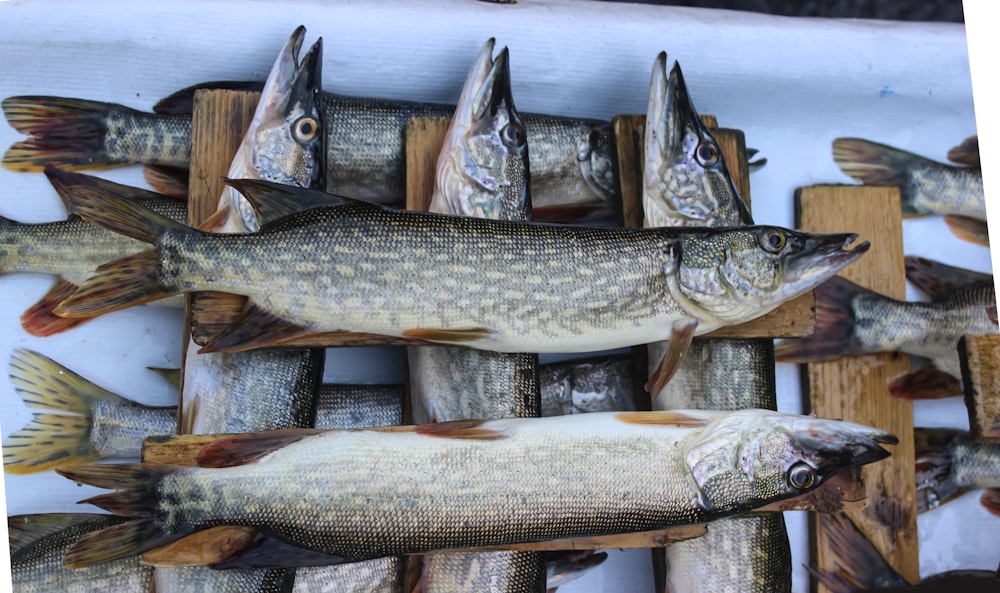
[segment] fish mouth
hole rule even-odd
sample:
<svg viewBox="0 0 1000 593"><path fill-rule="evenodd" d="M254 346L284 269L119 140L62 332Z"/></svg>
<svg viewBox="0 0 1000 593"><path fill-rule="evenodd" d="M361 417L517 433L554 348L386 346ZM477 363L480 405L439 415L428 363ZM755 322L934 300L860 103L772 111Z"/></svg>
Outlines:
<svg viewBox="0 0 1000 593"><path fill-rule="evenodd" d="M263 89L256 119L260 121L284 118L291 106L301 102L311 93L318 95L321 91L322 49L322 38L318 39L310 48L300 63L298 58L306 30L304 26L299 26L292 34L281 50L274 64Z"/></svg>
<svg viewBox="0 0 1000 593"><path fill-rule="evenodd" d="M845 233L843 234L834 234L812 235L807 239L801 252L790 256L786 262L785 271L786 281L791 284L808 284L817 285L838 272L858 259L871 248L870 241L863 241L852 247L850 246L861 236L855 233Z"/></svg>
<svg viewBox="0 0 1000 593"><path fill-rule="evenodd" d="M849 468L863 466L889 457L891 453L880 446L884 444L894 445L899 443L898 437L887 431L860 424L843 421L827 421L812 419L811 424L794 431L794 435L802 451L807 457L816 462L814 466L818 475L825 478Z"/></svg>
<svg viewBox="0 0 1000 593"><path fill-rule="evenodd" d="M467 79L455 113L455 121L461 121L466 127L477 121L495 116L501 105L513 106L513 96L510 84L509 59L509 50L505 47L494 58L495 38L490 38L485 42Z"/></svg>

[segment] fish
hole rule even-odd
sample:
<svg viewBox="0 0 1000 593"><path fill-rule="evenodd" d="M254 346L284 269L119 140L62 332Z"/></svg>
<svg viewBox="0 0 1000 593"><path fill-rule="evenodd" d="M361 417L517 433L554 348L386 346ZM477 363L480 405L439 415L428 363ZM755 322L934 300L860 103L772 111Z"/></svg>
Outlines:
<svg viewBox="0 0 1000 593"><path fill-rule="evenodd" d="M125 523L125 519L105 514L65 513L48 513L9 516L7 520L10 545L10 574L14 591L21 593L104 593L111 591L118 593L152 593L152 567L143 565L137 556L119 559L102 565L76 570L64 568L62 562L63 553L83 535Z"/></svg>
<svg viewBox="0 0 1000 593"><path fill-rule="evenodd" d="M495 39L488 39L484 44L466 80L437 161L434 190L429 207L431 212L499 220L527 221L531 219L530 168L526 129L512 97L509 52L505 46L494 58ZM454 346L408 348L411 402L415 423L461 420L538 417L540 410L537 354L492 352ZM542 593L545 589L545 564L540 552L500 552L437 554L423 557L419 585L421 593L463 593L470 590L499 593Z"/></svg>
<svg viewBox="0 0 1000 593"><path fill-rule="evenodd" d="M977 167L958 167L937 162L900 149L858 138L836 138L833 143L833 156L836 163L846 175L863 184L899 187L903 216L950 215L953 232L958 228L957 236L968 240L968 234L986 233L986 210L981 169Z"/></svg>
<svg viewBox="0 0 1000 593"><path fill-rule="evenodd" d="M699 115L687 89L679 62L675 62L668 78L666 71L666 54L661 52L653 63L647 121L657 123L646 127L643 201L646 226L752 226L753 218L733 179L716 140ZM713 523L702 537L676 543L662 550L653 550L654 572L663 565L664 578L656 580L657 591L664 587L672 593L791 593L791 552L783 516L775 513L758 516L731 518ZM650 392L654 410L688 409L735 410L750 408L777 410L773 340L725 340L706 338L694 340L669 383ZM651 366L663 358L670 345L662 342L647 346Z"/></svg>
<svg viewBox="0 0 1000 593"><path fill-rule="evenodd" d="M346 384L325 384L320 386L316 398L316 406L314 426L321 428L342 428L403 425L403 404L404 386L400 384L380 385Z"/></svg>
<svg viewBox="0 0 1000 593"><path fill-rule="evenodd" d="M915 432L917 479L917 512L929 511L970 490L987 489L980 502L994 515L1000 515L1000 505L995 504L1000 493L1000 443L986 440L978 441L970 439L967 431L941 428L916 428Z"/></svg>
<svg viewBox="0 0 1000 593"><path fill-rule="evenodd" d="M992 281L963 287L934 302L910 302L893 299L866 289L843 278L837 276L816 288L816 327L813 335L803 338L783 341L776 346L776 359L785 362L804 362L834 359L846 355L861 355L879 352L901 352L930 359L931 365L895 378L887 388L893 396L914 399L940 398L963 394L957 344L962 336L968 334L980 335L997 333L995 290Z"/></svg>
<svg viewBox="0 0 1000 593"><path fill-rule="evenodd" d="M73 170L147 163L187 169L190 158L191 111L194 91L204 88L233 88L260 91L260 84L233 82L213 82L191 86L159 102L154 114L142 113L121 105L57 97L35 96L8 97L0 104L11 126L31 138L14 144L4 155L3 166L14 171L41 171L47 164ZM449 105L355 97L325 92L321 98L327 173L326 190L332 193L401 207L405 196L405 127L412 117L451 117L456 107ZM618 217L620 200L613 165L611 124L606 121L539 114L524 114L524 123L536 148L532 151L533 191L539 219L552 220L575 219L608 220Z"/></svg>
<svg viewBox="0 0 1000 593"><path fill-rule="evenodd" d="M3 445L4 472L19 475L46 471L56 467L106 459L139 459L143 437L150 435L174 434L177 420L177 407L156 407L143 405L106 390L38 352L20 348L12 352L9 363L9 375L17 393L28 407L37 410L28 425L6 436Z"/></svg>
<svg viewBox="0 0 1000 593"><path fill-rule="evenodd" d="M550 416L597 412L624 411L634 411L638 409L636 386L634 380L634 364L630 356L615 356L544 364L539 366L539 382L541 393L541 416Z"/></svg>
<svg viewBox="0 0 1000 593"><path fill-rule="evenodd" d="M859 593L864 592L897 593L944 593L958 590L977 593L995 592L1000 586L1000 571L972 570L956 570L926 577L916 584L910 584L888 563L871 542L857 527L846 514L819 514L820 527L827 535L836 568L824 570L807 567L816 580L831 593Z"/></svg>
<svg viewBox="0 0 1000 593"><path fill-rule="evenodd" d="M948 160L959 165L977 168L981 167L981 162L979 149L978 136L974 135L967 138L960 144L950 149L947 154Z"/></svg>
<svg viewBox="0 0 1000 593"><path fill-rule="evenodd" d="M557 588L574 581L587 572L603 563L609 555L605 552L585 551L557 551L553 552L546 552L542 555L546 562L546 581L547 593L554 593Z"/></svg>
<svg viewBox="0 0 1000 593"><path fill-rule="evenodd" d="M212 235L186 227L100 189L101 180L81 174L51 171L75 208L90 220L157 244L154 248L104 265L97 275L55 309L65 317L91 316L192 290L214 290L246 295L252 303L241 327L204 347L205 351L243 347L263 338L290 337L306 329L359 331L502 352L576 352L615 348L676 335L678 326L689 333L701 333L761 316L809 289L859 258L871 246L853 234L814 234L768 226L717 230L595 228L524 223L391 210L377 205L341 198L342 205L316 208L285 217L251 235ZM272 201L310 191L253 180L229 181L253 202ZM253 271L245 268L248 255L254 262ZM467 253L477 254L472 266Z"/></svg>
<svg viewBox="0 0 1000 593"><path fill-rule="evenodd" d="M933 300L937 300L948 295L957 289L976 284L993 282L992 274L981 273L949 265L922 257L914 256L904 256L904 266L907 280Z"/></svg>
<svg viewBox="0 0 1000 593"><path fill-rule="evenodd" d="M50 290L20 316L22 328L30 335L43 337L61 333L79 325L84 319L65 319L54 314L53 309L65 298L71 294L103 263L142 248L142 242L93 226L71 213L66 220L46 223L22 223L0 216L0 275L19 273L40 273L55 276L57 280ZM183 221L187 216L186 203L154 193L133 188L129 195L160 214L174 220ZM159 304L178 307L182 306L181 299L174 299ZM106 187L111 189L118 185L106 181Z"/></svg>
<svg viewBox="0 0 1000 593"><path fill-rule="evenodd" d="M899 442L888 432L853 423L759 410L716 412L690 410L669 412L626 412L428 424L407 429L301 430L223 436L199 449L196 468L154 464L87 464L56 470L75 482L117 490L85 501L131 519L124 524L83 537L63 557L67 567L83 567L150 550L214 525L250 525L290 544L341 557L346 562L398 555L650 530L674 525L706 522L809 492L835 473L889 457L882 445ZM599 450L601 464L569 463L562 457ZM561 488L538 487L556 481Z"/></svg>

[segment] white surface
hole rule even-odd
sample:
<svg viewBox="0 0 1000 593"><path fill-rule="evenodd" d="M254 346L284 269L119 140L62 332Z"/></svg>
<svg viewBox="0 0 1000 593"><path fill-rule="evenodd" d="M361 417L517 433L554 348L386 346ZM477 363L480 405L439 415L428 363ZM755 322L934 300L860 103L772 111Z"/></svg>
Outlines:
<svg viewBox="0 0 1000 593"><path fill-rule="evenodd" d="M120 102L143 110L178 88L204 80L262 78L292 28L305 23L311 39L323 35L326 88L343 93L453 102L478 48L489 35L510 48L514 91L520 110L609 118L616 113L644 113L651 62L660 49L681 62L698 111L717 115L724 126L744 129L749 144L769 159L768 167L753 177L753 205L757 222L791 226L793 188L814 183L848 182L832 162L829 145L835 136L862 136L942 160L947 149L975 131L968 58L962 26L790 19L745 13L562 0L521 0L516 6L457 0L430 3L302 1L280 7L268 2L195 1L144 4L140 13L133 3L102 1L85 3L0 2L0 95L45 94ZM120 394L150 402L168 398L168 390L142 367L180 364L180 315L149 307L113 314L66 334L41 340L24 335L16 317L46 291L51 281L43 277L0 277L0 364L15 347L32 347ZM995 568L1000 556L996 518L968 518L975 506L944 508L921 522L923 574L958 567ZM93 492L50 474L31 477L6 476L8 513L84 510L71 504ZM64 212L44 177L0 171L0 214L24 222L60 219ZM954 240L940 218L906 222L906 251L982 271L990 269L988 250ZM647 551L620 553L589 577L563 589L568 592L652 590ZM29 418L6 380L0 380L0 426L5 432L19 428ZM779 365L779 405L783 411L800 411L797 370L792 365ZM795 591L806 591L804 516L790 517L791 536L797 545ZM957 400L930 415L961 427L968 422ZM331 359L327 377L364 374L359 364ZM398 371L399 357L369 362L368 372L382 377ZM133 168L105 176L141 185L141 173ZM20 138L11 128L0 124L0 149Z"/></svg>

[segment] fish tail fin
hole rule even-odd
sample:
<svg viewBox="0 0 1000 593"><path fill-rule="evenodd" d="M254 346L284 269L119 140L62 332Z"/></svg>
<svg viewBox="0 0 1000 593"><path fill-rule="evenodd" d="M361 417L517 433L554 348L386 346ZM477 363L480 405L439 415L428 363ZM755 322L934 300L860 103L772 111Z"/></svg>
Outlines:
<svg viewBox="0 0 1000 593"><path fill-rule="evenodd" d="M919 163L933 163L933 161L909 152L885 145L857 138L836 138L833 143L833 159L846 175L865 185L890 186L900 187L902 211L905 216L916 216L924 214L914 207L913 198L908 190L909 186L908 172Z"/></svg>
<svg viewBox="0 0 1000 593"><path fill-rule="evenodd" d="M958 378L933 366L929 365L918 370L895 378L888 384L888 389L894 397L912 400L919 400L938 399L964 395L963 382Z"/></svg>
<svg viewBox="0 0 1000 593"><path fill-rule="evenodd" d="M148 243L155 243L158 237L168 230L191 231L188 227L146 207L133 198L150 195L147 190L125 186L93 176L70 172L53 167L45 167L45 173L65 204L67 211L111 231Z"/></svg>
<svg viewBox="0 0 1000 593"><path fill-rule="evenodd" d="M178 294L178 290L163 281L161 275L161 254L159 249L152 249L118 259L100 266L96 275L86 281L78 291L58 305L54 310L55 315L71 318L89 318Z"/></svg>
<svg viewBox="0 0 1000 593"><path fill-rule="evenodd" d="M13 474L29 474L48 470L63 465L77 464L98 459L99 453L90 441L93 426L91 418L94 407L102 401L120 400L120 397L100 387L54 361L36 352L25 349L16 349L10 357L9 375L17 393L28 408L45 411L36 413L27 426L9 436L4 443L3 457L6 472Z"/></svg>
<svg viewBox="0 0 1000 593"><path fill-rule="evenodd" d="M109 155L106 142L109 134L108 119L118 115L138 112L122 105L93 101L46 96L14 96L3 100L0 105L9 124L21 133L27 135L29 139L13 144L4 155L3 164L6 169L23 172L41 172L46 165L54 165L75 170L112 167L133 164L129 158Z"/></svg>
<svg viewBox="0 0 1000 593"><path fill-rule="evenodd" d="M775 347L775 360L781 362L808 362L832 359L848 354L864 354L855 336L856 321L853 306L854 299L859 296L874 293L841 277L834 277L815 288L815 328L811 335L798 339L780 341Z"/></svg>
<svg viewBox="0 0 1000 593"><path fill-rule="evenodd" d="M944 215L944 220L952 234L961 240L986 247L990 246L987 223L983 220L968 216L952 214Z"/></svg>

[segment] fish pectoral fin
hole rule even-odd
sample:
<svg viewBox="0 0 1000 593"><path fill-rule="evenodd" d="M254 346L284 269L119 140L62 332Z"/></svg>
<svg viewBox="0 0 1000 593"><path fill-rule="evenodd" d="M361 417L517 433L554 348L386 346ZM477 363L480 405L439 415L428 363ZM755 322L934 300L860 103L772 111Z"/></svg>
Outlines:
<svg viewBox="0 0 1000 593"><path fill-rule="evenodd" d="M708 422L707 418L701 418L692 416L676 411L653 411L649 412L621 412L616 414L616 419L628 424L673 426L680 427L701 427L706 426Z"/></svg>
<svg viewBox="0 0 1000 593"><path fill-rule="evenodd" d="M216 563L238 554L250 548L259 531L257 527L220 525L198 532L143 553L142 558L143 562L150 565L164 567L193 566L202 566Z"/></svg>
<svg viewBox="0 0 1000 593"><path fill-rule="evenodd" d="M286 429L256 433L250 433L225 436L202 446L195 457L198 467L215 468L221 468L238 466L254 462L268 454L300 440L306 437L325 432L321 429Z"/></svg>
<svg viewBox="0 0 1000 593"><path fill-rule="evenodd" d="M1000 516L1000 488L991 488L985 490L980 499L981 505L989 511L993 516Z"/></svg>
<svg viewBox="0 0 1000 593"><path fill-rule="evenodd" d="M28 334L38 337L45 337L61 333L89 320L88 318L77 318L73 319L61 317L54 313L54 309L64 300L70 297L79 289L77 285L60 277L53 286L45 295L22 314L20 318L22 327Z"/></svg>
<svg viewBox="0 0 1000 593"><path fill-rule="evenodd" d="M689 318L674 322L668 348L655 371L645 386L646 390L651 394L651 399L655 400L677 370L684 355L689 349L699 323L699 319Z"/></svg>
<svg viewBox="0 0 1000 593"><path fill-rule="evenodd" d="M507 432L481 427L487 421L481 420L458 420L438 423L417 425L413 431L418 434L435 437L477 440L496 440L508 437Z"/></svg>
<svg viewBox="0 0 1000 593"><path fill-rule="evenodd" d="M286 320L257 306L249 301L241 317L216 338L208 343L199 350L199 354L211 352L234 352L269 346L309 333L309 329Z"/></svg>
<svg viewBox="0 0 1000 593"><path fill-rule="evenodd" d="M230 214L231 209L231 205L228 203L218 209L206 219L199 224L196 228L201 231L208 232L220 232L221 227L224 225Z"/></svg>
<svg viewBox="0 0 1000 593"><path fill-rule="evenodd" d="M189 192L188 180L189 169L162 165L154 165L146 164L143 172L145 181L157 192L168 197L187 200Z"/></svg>
<svg viewBox="0 0 1000 593"><path fill-rule="evenodd" d="M951 231L957 238L968 242L987 247L990 245L987 224L984 220L962 215L949 214L944 216L944 220Z"/></svg>
<svg viewBox="0 0 1000 593"><path fill-rule="evenodd" d="M456 328L452 329L430 328L413 328L404 330L402 333L404 337L432 342L455 343L459 343L470 342L489 339L493 337L495 333L493 330L483 327L474 327L472 328Z"/></svg>
<svg viewBox="0 0 1000 593"><path fill-rule="evenodd" d="M902 375L892 380L888 385L888 389L893 396L898 398L914 400L941 399L946 397L959 396L964 394L963 386L961 380L943 371L932 365L928 365L916 371Z"/></svg>

